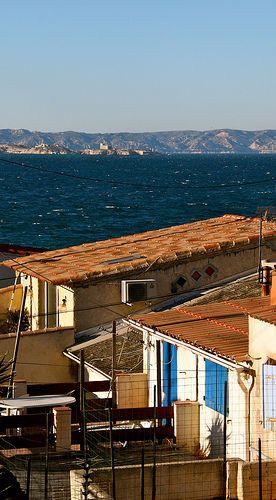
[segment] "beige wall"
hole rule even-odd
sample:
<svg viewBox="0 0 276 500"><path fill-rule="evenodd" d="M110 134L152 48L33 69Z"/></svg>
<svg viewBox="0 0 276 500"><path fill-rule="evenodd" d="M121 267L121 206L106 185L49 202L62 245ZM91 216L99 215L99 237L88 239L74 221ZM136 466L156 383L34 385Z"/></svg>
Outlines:
<svg viewBox="0 0 276 500"><path fill-rule="evenodd" d="M249 318L249 352L253 360L253 364L252 368L256 371L256 376L254 388L252 392L251 405L252 438L251 443L253 449L258 451L258 438L262 438L262 452L267 458L276 459L275 439L276 435L275 431L269 431L264 429L262 424L263 416L263 410L262 403L263 399L262 388L262 365L270 358L276 361L276 326L272 324L250 317ZM251 457L256 459L256 454Z"/></svg>
<svg viewBox="0 0 276 500"><path fill-rule="evenodd" d="M116 380L116 386L117 408L142 408L148 406L148 388L147 373L125 373L117 375Z"/></svg>
<svg viewBox="0 0 276 500"><path fill-rule="evenodd" d="M22 285L16 285L15 290L13 286L8 286L10 287L0 289L0 322L5 321L7 311L11 304L11 310L20 310L21 306L22 298ZM13 293L14 290L14 294L12 302L11 301Z"/></svg>
<svg viewBox="0 0 276 500"><path fill-rule="evenodd" d="M140 276L136 274L126 277L113 279L109 276L106 281L84 286L74 287L75 295L75 326L77 333L94 326L99 325L117 318L132 315L139 310L149 308L153 304L163 302L168 299L177 301L180 294L211 286L233 276L241 275L249 271L257 270L259 254L258 248L236 250L232 247L226 252L207 257L199 252L198 259L188 259L180 265L172 266L171 263L163 264L161 269L147 272ZM158 299L154 300L134 303L131 307L121 302L121 279L140 279L155 279L157 283L157 291ZM183 288L178 287L178 292L175 294L171 293L171 285L182 274L188 282ZM263 258L275 258L275 252L265 247L263 251ZM204 272L210 264L215 269L215 273L210 277ZM196 282L192 277L192 273L197 270L203 277Z"/></svg>
<svg viewBox="0 0 276 500"><path fill-rule="evenodd" d="M62 354L63 350L74 343L74 333L73 329L63 328L59 329L50 329L33 333L25 332L21 334L16 367L15 379L25 379L29 383L62 383L76 381L76 364ZM7 353L6 360L13 358L14 347L16 338L15 334L0 335L0 354Z"/></svg>

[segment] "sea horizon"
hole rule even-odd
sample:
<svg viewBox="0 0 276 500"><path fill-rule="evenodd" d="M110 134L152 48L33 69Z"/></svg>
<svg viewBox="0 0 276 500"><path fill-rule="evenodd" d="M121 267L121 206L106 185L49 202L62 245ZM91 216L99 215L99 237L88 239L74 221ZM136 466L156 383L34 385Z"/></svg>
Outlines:
<svg viewBox="0 0 276 500"><path fill-rule="evenodd" d="M276 155L234 154L176 154L152 156L86 156L1 154L1 158L15 163L0 162L0 176L2 188L0 219L1 243L55 249L168 227L229 214L255 217L261 207L269 207L275 203Z"/></svg>

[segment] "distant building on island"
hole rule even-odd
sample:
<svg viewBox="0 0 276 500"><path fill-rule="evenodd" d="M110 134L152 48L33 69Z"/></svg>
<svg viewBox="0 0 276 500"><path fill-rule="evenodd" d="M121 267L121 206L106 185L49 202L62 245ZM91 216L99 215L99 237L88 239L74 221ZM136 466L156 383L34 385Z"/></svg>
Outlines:
<svg viewBox="0 0 276 500"><path fill-rule="evenodd" d="M141 149L121 148L119 147L113 148L113 146L105 143L100 143L100 147L97 149L86 149L82 151L82 154L93 155L118 155L122 156L137 155L152 155L161 154L150 149Z"/></svg>
<svg viewBox="0 0 276 500"><path fill-rule="evenodd" d="M112 146L104 143L100 143L100 149L101 151L105 151L112 150Z"/></svg>

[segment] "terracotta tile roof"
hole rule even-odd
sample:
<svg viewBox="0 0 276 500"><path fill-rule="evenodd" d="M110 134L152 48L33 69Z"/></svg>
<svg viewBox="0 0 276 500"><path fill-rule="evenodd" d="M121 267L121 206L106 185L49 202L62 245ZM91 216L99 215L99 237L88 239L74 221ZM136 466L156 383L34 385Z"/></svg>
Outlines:
<svg viewBox="0 0 276 500"><path fill-rule="evenodd" d="M235 362L240 362L248 360L249 337L248 314L264 316L269 306L270 297L255 297L250 299L244 299L198 306L186 307L162 312L136 315L129 319L131 324L143 327L147 327L153 330L208 352L234 361ZM276 321L276 312L274 312L274 321Z"/></svg>
<svg viewBox="0 0 276 500"><path fill-rule="evenodd" d="M0 253L5 253L17 255L31 255L35 253L41 253L47 251L47 249L36 248L30 247L26 247L17 245L1 244L0 245Z"/></svg>
<svg viewBox="0 0 276 500"><path fill-rule="evenodd" d="M258 245L259 233L259 219L229 215L225 216L133 235L52 251L17 259L10 261L5 261L5 265L23 273L57 284L68 284L79 281L88 280L99 280L105 277L130 274L134 270L138 272L143 271L150 266L154 269L166 264L184 261L188 258L211 254L229 249ZM276 237L276 224L272 222L263 222L263 240L267 241Z"/></svg>
<svg viewBox="0 0 276 500"><path fill-rule="evenodd" d="M254 301L252 302L248 300L244 299L241 304L244 310L252 317L271 324L276 326L276 305L270 305L271 297L267 296L268 297L263 297L258 300L260 301Z"/></svg>

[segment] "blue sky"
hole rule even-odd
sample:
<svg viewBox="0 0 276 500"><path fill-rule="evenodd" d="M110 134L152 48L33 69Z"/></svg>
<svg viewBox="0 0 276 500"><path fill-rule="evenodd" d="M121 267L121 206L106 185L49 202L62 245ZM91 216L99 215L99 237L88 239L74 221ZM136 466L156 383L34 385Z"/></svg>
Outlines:
<svg viewBox="0 0 276 500"><path fill-rule="evenodd" d="M235 128L249 130L276 128L276 66L275 62L276 44L276 0L270 0L165 0L46 0L0 0L1 63L0 84L0 128L22 128L49 132L71 130L86 132L137 132L171 130L209 130L213 128Z"/></svg>

